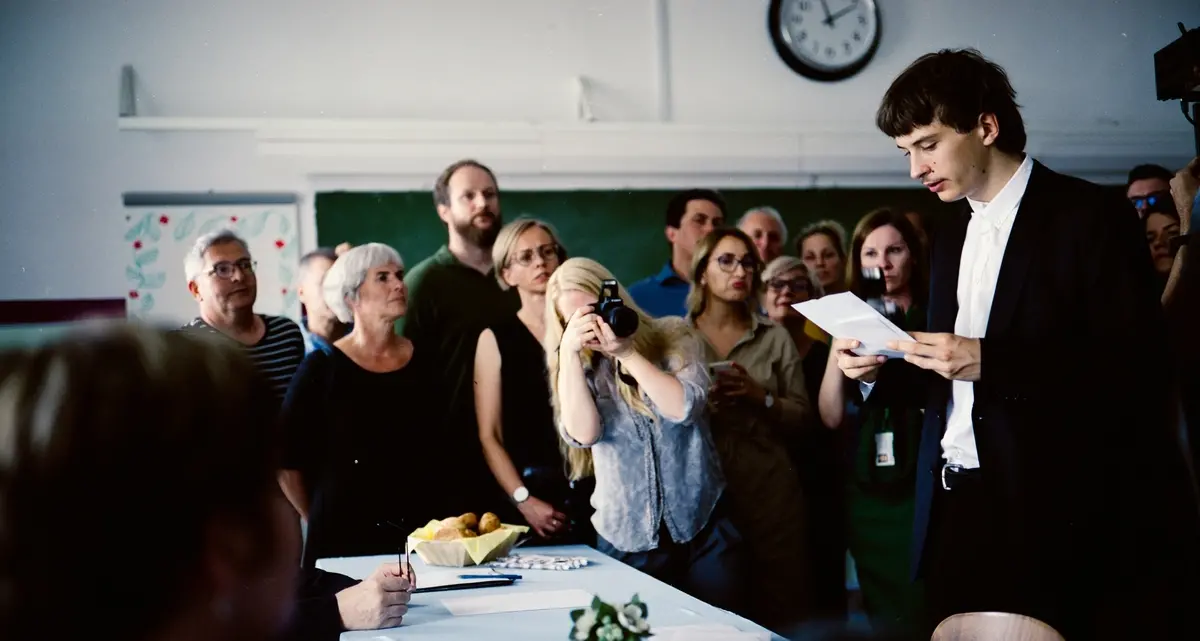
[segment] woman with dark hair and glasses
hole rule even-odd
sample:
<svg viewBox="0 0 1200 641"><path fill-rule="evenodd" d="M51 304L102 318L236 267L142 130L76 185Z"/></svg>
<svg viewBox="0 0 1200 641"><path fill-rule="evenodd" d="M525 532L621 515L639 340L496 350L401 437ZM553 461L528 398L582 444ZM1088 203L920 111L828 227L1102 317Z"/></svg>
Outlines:
<svg viewBox="0 0 1200 641"><path fill-rule="evenodd" d="M545 296L548 280L567 255L552 227L541 221L525 218L510 223L500 231L491 251L501 289L516 288L522 304L516 314L481 331L476 348L474 378L475 409L484 458L511 507L506 517L523 519L531 525L541 542L576 542L592 544L591 512L587 503L594 481L590 478L569 481L561 455L546 378L545 331Z"/></svg>
<svg viewBox="0 0 1200 641"><path fill-rule="evenodd" d="M810 604L809 575L805 545L805 523L799 479L787 447L807 425L811 410L800 357L787 330L759 314L762 264L752 239L735 228L720 228L705 236L695 249L691 274L692 288L688 297L688 319L702 337L706 361L712 371L713 383L709 397L712 433L726 478L731 518L747 544L751 559L751 616L767 627L783 630L806 619Z"/></svg>

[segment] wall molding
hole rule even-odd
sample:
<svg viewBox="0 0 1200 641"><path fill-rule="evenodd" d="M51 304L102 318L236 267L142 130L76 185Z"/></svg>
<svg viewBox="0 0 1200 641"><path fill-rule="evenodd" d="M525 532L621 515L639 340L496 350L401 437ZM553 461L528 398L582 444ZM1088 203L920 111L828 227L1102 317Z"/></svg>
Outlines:
<svg viewBox="0 0 1200 641"><path fill-rule="evenodd" d="M890 186L909 183L907 163L888 141L873 130L851 129L843 125L815 125L805 128L776 128L647 122L526 123L522 122L457 122L333 119L162 118L128 117L119 119L120 131L163 134L237 132L253 136L259 156L308 176L366 176L431 179L448 163L463 157L479 158L507 177L600 177L604 184L619 185L637 177L701 179L785 186ZM1028 152L1057 170L1101 182L1123 182L1126 171L1138 163L1157 161L1171 167L1184 165L1194 155L1190 131L1081 130L1066 124L1029 132Z"/></svg>

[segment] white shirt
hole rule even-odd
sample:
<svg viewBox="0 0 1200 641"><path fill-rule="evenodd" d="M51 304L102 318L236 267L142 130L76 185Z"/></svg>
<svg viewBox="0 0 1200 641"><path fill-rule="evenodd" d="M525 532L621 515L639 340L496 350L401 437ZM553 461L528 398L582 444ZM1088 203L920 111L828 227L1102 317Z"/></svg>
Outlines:
<svg viewBox="0 0 1200 641"><path fill-rule="evenodd" d="M1033 166L1032 158L1027 155L1015 173L989 204L968 199L972 214L966 232L962 250L957 290L958 312L953 333L968 338L979 338L985 336L998 277L1006 247L1019 206L1026 190ZM980 466L973 425L974 383L966 381L953 381L951 399L948 405L946 430L941 442L943 454L948 463L974 469Z"/></svg>

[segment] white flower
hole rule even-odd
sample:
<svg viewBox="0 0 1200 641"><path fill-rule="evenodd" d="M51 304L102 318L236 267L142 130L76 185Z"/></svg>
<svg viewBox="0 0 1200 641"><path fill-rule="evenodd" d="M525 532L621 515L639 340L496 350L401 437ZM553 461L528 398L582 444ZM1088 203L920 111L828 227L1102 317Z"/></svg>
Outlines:
<svg viewBox="0 0 1200 641"><path fill-rule="evenodd" d="M588 607L575 622L574 637L575 641L587 641L593 628L597 621L597 611Z"/></svg>
<svg viewBox="0 0 1200 641"><path fill-rule="evenodd" d="M597 637L598 641L623 641L625 637L625 632L618 624L610 623L597 630Z"/></svg>
<svg viewBox="0 0 1200 641"><path fill-rule="evenodd" d="M630 631L639 634L643 633L649 630L649 624L642 616L642 611L640 606L633 604L627 604L618 613L618 619L621 625Z"/></svg>

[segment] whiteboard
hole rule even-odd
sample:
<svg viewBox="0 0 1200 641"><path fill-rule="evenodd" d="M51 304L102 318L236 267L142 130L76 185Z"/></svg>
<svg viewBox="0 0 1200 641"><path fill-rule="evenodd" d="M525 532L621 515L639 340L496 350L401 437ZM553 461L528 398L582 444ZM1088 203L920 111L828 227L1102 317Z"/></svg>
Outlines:
<svg viewBox="0 0 1200 641"><path fill-rule="evenodd" d="M257 266L257 298L254 311L261 314L280 315L299 321L299 304L293 287L300 257L298 243L298 208L296 204L265 204L267 205L127 206L124 211L123 238L128 255L123 257L125 278L127 282L126 305L128 316L156 324L181 325L198 316L198 305L188 289L184 268L185 256L199 236L224 228L231 229L246 241Z"/></svg>

